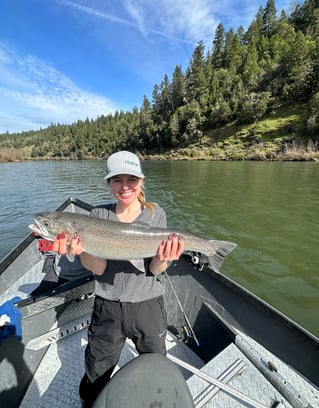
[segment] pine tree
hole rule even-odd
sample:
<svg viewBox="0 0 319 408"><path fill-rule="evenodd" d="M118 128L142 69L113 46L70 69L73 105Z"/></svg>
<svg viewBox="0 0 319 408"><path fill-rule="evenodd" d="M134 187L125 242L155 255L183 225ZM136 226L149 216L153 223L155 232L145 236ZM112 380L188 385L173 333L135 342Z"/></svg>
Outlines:
<svg viewBox="0 0 319 408"><path fill-rule="evenodd" d="M213 51L211 55L211 64L213 69L218 69L223 67L224 60L225 38L225 31L224 27L220 22L218 26L215 33L215 37L213 43Z"/></svg>
<svg viewBox="0 0 319 408"><path fill-rule="evenodd" d="M187 70L186 75L186 88L187 102L191 103L195 100L203 110L207 109L208 101L208 81L209 83L207 64L204 55L205 46L201 40L195 49L191 59L190 65Z"/></svg>
<svg viewBox="0 0 319 408"><path fill-rule="evenodd" d="M264 32L267 37L271 36L274 32L276 28L276 21L277 23L275 0L268 0L264 10L263 17L263 24Z"/></svg>
<svg viewBox="0 0 319 408"><path fill-rule="evenodd" d="M176 65L173 75L171 87L172 111L174 112L181 106L185 103L186 92L185 85L185 79L180 65Z"/></svg>

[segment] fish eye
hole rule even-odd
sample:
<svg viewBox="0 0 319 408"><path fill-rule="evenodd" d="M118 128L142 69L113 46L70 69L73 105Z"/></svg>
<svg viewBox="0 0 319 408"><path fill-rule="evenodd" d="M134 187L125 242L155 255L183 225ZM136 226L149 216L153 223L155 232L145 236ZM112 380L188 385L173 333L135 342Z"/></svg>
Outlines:
<svg viewBox="0 0 319 408"><path fill-rule="evenodd" d="M44 226L49 227L51 225L50 222L51 221L46 220L43 222Z"/></svg>

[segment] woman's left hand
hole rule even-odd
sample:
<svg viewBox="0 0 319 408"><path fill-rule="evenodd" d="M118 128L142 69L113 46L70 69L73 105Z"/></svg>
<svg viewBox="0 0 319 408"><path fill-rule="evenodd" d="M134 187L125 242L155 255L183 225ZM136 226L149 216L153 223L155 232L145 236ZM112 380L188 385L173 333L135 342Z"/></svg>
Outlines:
<svg viewBox="0 0 319 408"><path fill-rule="evenodd" d="M184 250L184 242L183 238L179 235L175 233L171 234L173 235L169 235L167 239L162 241L157 251L156 257L161 261L167 261L165 262L171 261L178 260Z"/></svg>

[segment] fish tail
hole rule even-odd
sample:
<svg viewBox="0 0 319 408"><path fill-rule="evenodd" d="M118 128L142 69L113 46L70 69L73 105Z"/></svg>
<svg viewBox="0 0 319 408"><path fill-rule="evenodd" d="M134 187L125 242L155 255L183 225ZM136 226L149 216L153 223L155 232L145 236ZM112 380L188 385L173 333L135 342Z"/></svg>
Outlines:
<svg viewBox="0 0 319 408"><path fill-rule="evenodd" d="M216 243L218 242L217 249L213 255L208 255L208 260L211 267L215 272L219 272L222 265L224 261L225 256L229 254L232 250L234 250L237 245L234 243L227 241L219 241L210 240L209 242L213 243L216 248Z"/></svg>

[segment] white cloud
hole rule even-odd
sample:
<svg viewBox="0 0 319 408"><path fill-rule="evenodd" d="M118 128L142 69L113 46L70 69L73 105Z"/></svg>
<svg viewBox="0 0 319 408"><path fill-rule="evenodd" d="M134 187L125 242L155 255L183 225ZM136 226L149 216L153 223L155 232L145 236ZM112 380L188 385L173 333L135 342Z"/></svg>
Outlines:
<svg viewBox="0 0 319 408"><path fill-rule="evenodd" d="M137 26L144 36L146 34L145 25L144 15L143 10L140 6L137 1L134 1L134 3L130 0L125 0L124 3L125 7L130 15L133 19L136 22Z"/></svg>
<svg viewBox="0 0 319 408"><path fill-rule="evenodd" d="M95 16L112 21L116 23L122 24L130 26L134 26L134 24L133 23L129 21L98 9L86 6L87 5L80 4L77 2L66 0L56 0L57 3L63 6L69 7L80 11L87 14Z"/></svg>
<svg viewBox="0 0 319 408"><path fill-rule="evenodd" d="M166 29L168 33L183 37L184 38L195 43L201 40L205 42L209 39L211 39L218 22L218 21L214 15L214 3L210 0L163 0L152 8L155 13L156 22L153 18L152 20L152 24L159 24L162 30ZM141 0L145 5L148 4L147 0ZM151 17L152 13L150 13L150 19Z"/></svg>
<svg viewBox="0 0 319 408"><path fill-rule="evenodd" d="M211 38L218 23L214 16L212 2L209 0L165 0L159 1L137 0L134 2L135 8L139 10L139 21L136 21L140 27L142 20L144 22L143 31L151 33L160 34L168 38L178 39L195 44L200 40L207 41Z"/></svg>
<svg viewBox="0 0 319 408"><path fill-rule="evenodd" d="M34 129L47 126L51 123L69 124L80 119L95 118L99 115L113 113L117 108L113 102L105 98L83 90L76 86L71 80L51 66L32 55L22 56L3 43L0 43L0 133L5 133L9 128L10 132Z"/></svg>
<svg viewBox="0 0 319 408"><path fill-rule="evenodd" d="M61 6L80 11L85 14L97 17L115 23L128 26L140 32L143 37L159 36L177 42L187 43L195 45L201 39L207 46L211 47L217 26L221 22L227 30L231 27L236 30L242 25L245 29L252 21L261 5L260 1L242 0L224 0L219 2L210 0L120 0L113 2L101 0L54 0ZM278 11L292 0L278 0ZM266 4L266 0L261 1Z"/></svg>

